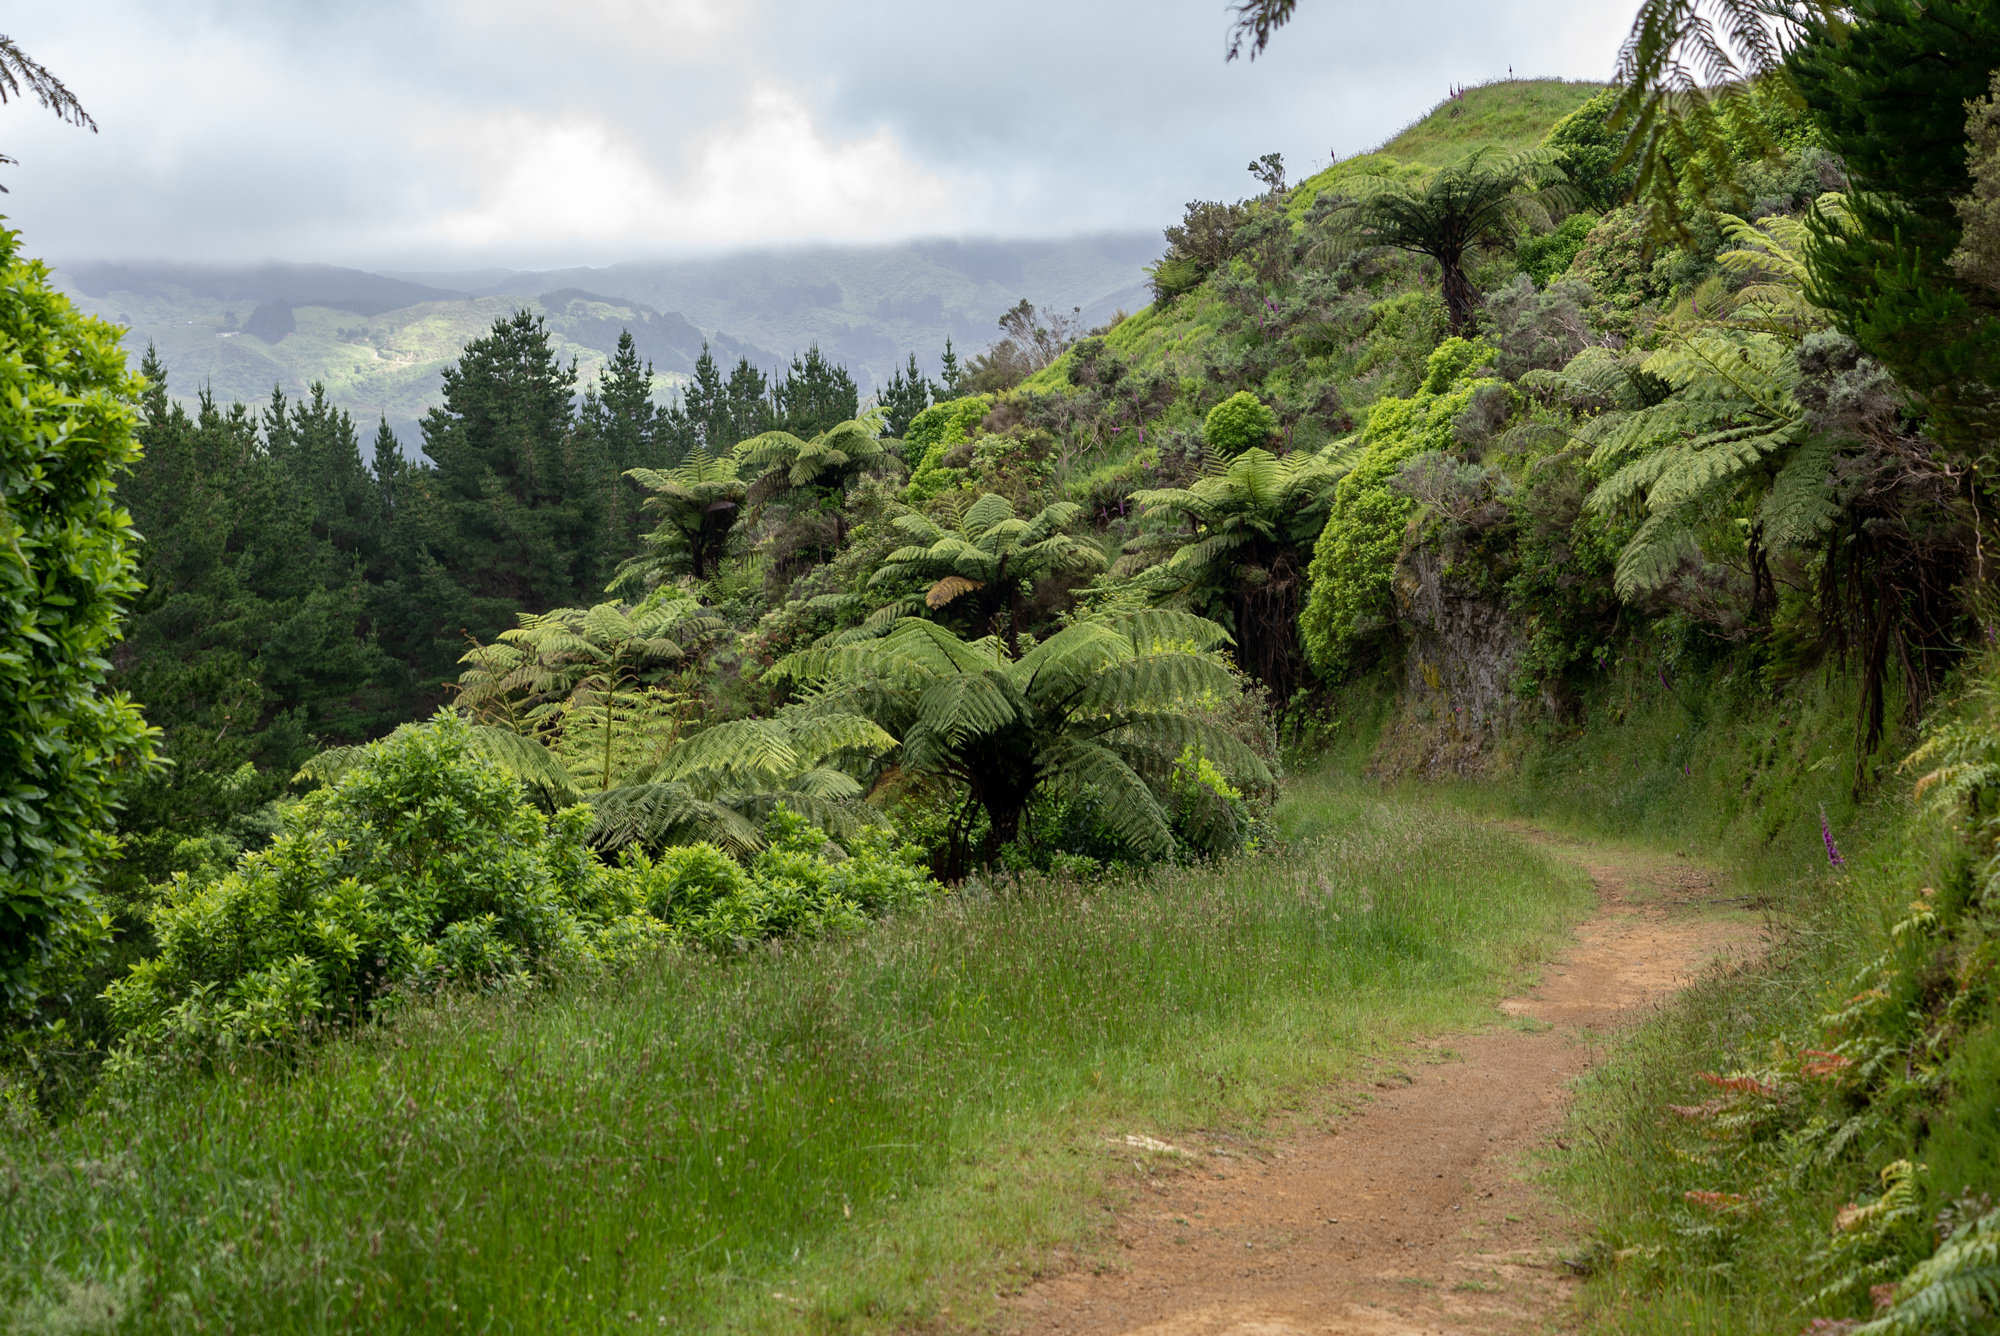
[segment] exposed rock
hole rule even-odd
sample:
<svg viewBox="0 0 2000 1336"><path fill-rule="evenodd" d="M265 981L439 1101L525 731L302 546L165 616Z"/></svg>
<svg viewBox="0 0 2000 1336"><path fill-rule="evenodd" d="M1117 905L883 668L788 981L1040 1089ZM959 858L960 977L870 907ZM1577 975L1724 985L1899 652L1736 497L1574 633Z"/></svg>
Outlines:
<svg viewBox="0 0 2000 1336"><path fill-rule="evenodd" d="M1399 564L1393 585L1404 646L1404 679L1395 715L1383 733L1369 770L1385 779L1410 774L1427 779L1485 773L1492 769L1520 704L1513 688L1514 668L1523 637L1494 590L1455 568L1436 544L1426 544L1407 553Z"/></svg>

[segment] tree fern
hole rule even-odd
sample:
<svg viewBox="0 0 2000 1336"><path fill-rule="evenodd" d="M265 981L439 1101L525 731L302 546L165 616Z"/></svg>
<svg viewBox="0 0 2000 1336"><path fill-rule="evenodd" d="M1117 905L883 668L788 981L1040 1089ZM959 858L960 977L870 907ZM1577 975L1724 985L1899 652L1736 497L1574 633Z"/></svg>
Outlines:
<svg viewBox="0 0 2000 1336"><path fill-rule="evenodd" d="M685 574L699 581L713 578L719 571L749 492L734 459L696 448L677 467L669 470L633 469L624 475L651 493L643 506L661 517L660 525L645 538L645 551L621 564L613 589L635 586L644 590Z"/></svg>
<svg viewBox="0 0 2000 1336"><path fill-rule="evenodd" d="M1825 488L1828 472L1810 473L1815 459L1830 468L1830 453L1797 454L1808 435L1804 411L1791 393L1799 376L1787 339L1768 331L1709 324L1684 332L1643 361L1640 369L1671 386L1671 397L1648 408L1603 413L1589 422L1579 435L1594 447L1590 462L1605 477L1587 503L1600 513L1637 506L1646 517L1621 553L1613 580L1620 596L1631 600L1661 589L1689 556L1699 556L1695 530L1732 503L1753 515L1753 542L1796 541L1795 535L1813 533L1812 488ZM1783 493L1773 494L1774 479L1787 478Z"/></svg>
<svg viewBox="0 0 2000 1336"><path fill-rule="evenodd" d="M1127 547L1127 563L1157 560L1132 576L1132 584L1154 602L1207 616L1232 629L1244 668L1286 699L1297 684L1303 661L1297 630L1304 570L1337 484L1350 468L1355 452L1336 446L1318 454L1300 452L1281 457L1254 446L1222 464L1211 462L1191 487L1138 491L1131 499L1144 508L1146 527Z"/></svg>
<svg viewBox="0 0 2000 1336"><path fill-rule="evenodd" d="M1019 630L1023 601L1038 580L1055 573L1086 573L1104 565L1097 546L1063 532L1083 513L1080 505L1057 501L1029 517L1019 517L1007 497L987 492L967 507L954 530L946 530L928 515L913 512L897 515L892 524L915 542L892 552L870 581L870 588L913 582L929 584L921 602L934 612L947 613L966 608L972 627L998 631L1003 620L1010 653L1019 656Z"/></svg>
<svg viewBox="0 0 2000 1336"><path fill-rule="evenodd" d="M1014 660L994 638L968 642L930 621L906 617L877 639L805 650L778 662L772 674L804 685L803 715L863 714L901 741L900 768L951 783L968 796L953 832L946 874L961 877L970 865L964 814L983 808L990 828L981 857L989 862L1019 830L1022 814L1037 792L1090 789L1097 797L1103 819L1137 851L1156 858L1173 850L1169 770L1178 750L1195 745L1248 781L1269 784L1269 770L1254 753L1214 720L1205 707L1236 689L1233 677L1214 652L1229 641L1225 630L1209 620L1171 609L1146 609L1074 622Z"/></svg>

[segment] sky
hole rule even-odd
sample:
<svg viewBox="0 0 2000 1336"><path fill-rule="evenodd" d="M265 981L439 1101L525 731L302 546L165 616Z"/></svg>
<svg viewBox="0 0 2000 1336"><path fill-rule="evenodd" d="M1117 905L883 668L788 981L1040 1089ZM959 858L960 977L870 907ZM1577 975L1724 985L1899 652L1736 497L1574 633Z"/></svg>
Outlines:
<svg viewBox="0 0 2000 1336"><path fill-rule="evenodd" d="M33 252L53 258L324 262L370 268L547 268L802 243L867 243L921 236L1045 237L1164 226L1189 199L1253 194L1247 162L1280 150L1294 175L1382 142L1460 84L1516 75L1606 78L1635 0L1305 0L1263 59L1225 63L1226 0L69 0L14 8L4 31L69 85L99 125L96 135L61 123L29 100L0 106L0 149L21 163L0 169L1 207Z"/></svg>

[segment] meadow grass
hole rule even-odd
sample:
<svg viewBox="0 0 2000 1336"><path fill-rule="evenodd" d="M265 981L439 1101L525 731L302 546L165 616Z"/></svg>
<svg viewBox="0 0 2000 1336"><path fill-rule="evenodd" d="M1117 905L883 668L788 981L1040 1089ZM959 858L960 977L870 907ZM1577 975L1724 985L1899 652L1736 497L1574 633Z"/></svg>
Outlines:
<svg viewBox="0 0 2000 1336"><path fill-rule="evenodd" d="M10 1330L237 1331L861 1330L972 1319L1059 1245L1089 1243L1129 1152L1113 1153L1106 1139L1200 1127L1253 1129L1375 1048L1414 1033L1489 1019L1492 1003L1590 904L1582 876L1486 824L1324 775L1294 782L1280 813L1286 848L1212 867L1092 884L1008 884L975 890L847 937L769 947L726 961L671 951L618 974L572 981L534 996L440 998L288 1066L271 1059L123 1084L58 1128L20 1123L0 1134L0 1309Z"/></svg>

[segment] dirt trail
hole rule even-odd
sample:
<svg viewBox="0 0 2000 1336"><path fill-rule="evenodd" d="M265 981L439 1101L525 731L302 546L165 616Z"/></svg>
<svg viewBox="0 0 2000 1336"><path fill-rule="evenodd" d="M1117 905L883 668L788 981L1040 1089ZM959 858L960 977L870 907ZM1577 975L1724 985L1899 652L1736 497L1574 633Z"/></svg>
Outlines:
<svg viewBox="0 0 2000 1336"><path fill-rule="evenodd" d="M1127 1146L1137 1163L1153 1162L1113 1224L1109 1264L1036 1282L1011 1303L1013 1326L1031 1333L1203 1336L1544 1332L1569 1326L1569 1274L1559 1259L1576 1226L1527 1179L1534 1151L1567 1148L1559 1138L1572 1080L1603 1056L1603 1038L1719 962L1753 956L1763 945L1758 919L1686 859L1619 852L1515 827L1591 873L1600 903L1562 959L1545 966L1537 988L1500 1004L1511 1020L1411 1048L1370 1082L1333 1093L1347 1116L1258 1148L1224 1138L1189 1136L1170 1149Z"/></svg>

